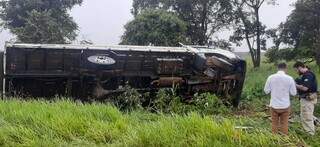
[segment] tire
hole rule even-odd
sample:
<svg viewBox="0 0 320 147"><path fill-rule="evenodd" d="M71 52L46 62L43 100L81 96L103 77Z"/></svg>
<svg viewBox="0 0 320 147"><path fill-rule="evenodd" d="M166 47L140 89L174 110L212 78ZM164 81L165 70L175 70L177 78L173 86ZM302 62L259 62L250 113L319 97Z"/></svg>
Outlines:
<svg viewBox="0 0 320 147"><path fill-rule="evenodd" d="M237 93L233 95L235 96L232 97L232 105L235 109L236 108L239 106L241 100L241 96L242 92L235 92Z"/></svg>

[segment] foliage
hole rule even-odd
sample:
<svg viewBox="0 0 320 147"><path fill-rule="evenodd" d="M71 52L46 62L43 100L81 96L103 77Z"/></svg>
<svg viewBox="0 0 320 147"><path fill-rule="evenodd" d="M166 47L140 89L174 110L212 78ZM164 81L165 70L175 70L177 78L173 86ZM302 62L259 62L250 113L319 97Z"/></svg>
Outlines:
<svg viewBox="0 0 320 147"><path fill-rule="evenodd" d="M277 63L280 61L291 61L295 60L308 61L308 59L312 56L308 50L309 49L303 48L288 48L282 49L272 48L268 50L265 55L267 58L268 59L267 62L272 63Z"/></svg>
<svg viewBox="0 0 320 147"><path fill-rule="evenodd" d="M172 111L172 107L177 107L177 103L181 103L181 99L178 97L173 93L170 94L169 92L164 89L160 89L157 94L156 98L154 99L154 103L153 110L158 111L156 112L166 113L170 113Z"/></svg>
<svg viewBox="0 0 320 147"><path fill-rule="evenodd" d="M185 114L195 111L201 114L206 115L227 114L231 111L230 110L226 104L221 99L214 95L207 93L200 94L200 95L196 94L189 103L185 102L182 98L175 95L163 89L159 91L154 103L153 110L163 113Z"/></svg>
<svg viewBox="0 0 320 147"><path fill-rule="evenodd" d="M268 39L272 39L272 40L274 44L275 45L271 48L280 49L280 45L285 41L285 27L284 23L280 23L280 24L277 28L273 28L266 30L266 35Z"/></svg>
<svg viewBox="0 0 320 147"><path fill-rule="evenodd" d="M232 2L234 9L234 28L235 30L233 36L230 37L230 40L240 45L243 40L245 40L249 49L252 61L254 65L254 67L258 67L260 66L261 58L261 50L266 50L266 43L265 28L266 28L260 21L260 14L259 14L261 6L265 3L274 3L275 1L276 0L271 0L267 1L263 0L232 0Z"/></svg>
<svg viewBox="0 0 320 147"><path fill-rule="evenodd" d="M232 17L231 12L232 8L231 4L229 0L133 0L133 6L132 13L136 16L142 12L147 9L160 9L172 12L177 15L181 19L187 23L187 35L192 44L197 45L205 45L209 42L207 41L213 36L211 35L227 25Z"/></svg>
<svg viewBox="0 0 320 147"><path fill-rule="evenodd" d="M202 93L204 94L196 95L195 97L194 104L196 107L197 108L193 110L199 112L204 115L217 114L229 114L231 111L227 104L220 98L214 95L207 93Z"/></svg>
<svg viewBox="0 0 320 147"><path fill-rule="evenodd" d="M278 61L279 61L281 57L279 57L278 52L279 49L275 48L270 48L272 49L268 49L265 55L267 59L267 62L270 63L278 63Z"/></svg>
<svg viewBox="0 0 320 147"><path fill-rule="evenodd" d="M142 96L137 90L130 87L131 86L126 85L124 88L125 92L118 96L113 100L114 104L121 110L128 111L136 110L142 108Z"/></svg>
<svg viewBox="0 0 320 147"><path fill-rule="evenodd" d="M254 69L252 64L248 64L248 70L246 75L245 84L243 91L243 101L253 101L256 99L260 100L266 97L266 95L263 90L264 89L264 85L268 76L272 74L276 71L276 69L274 65L268 66L264 66L261 68L256 69L255 67Z"/></svg>
<svg viewBox="0 0 320 147"><path fill-rule="evenodd" d="M177 95L175 88L161 89L154 94L146 93L148 94L143 94L139 93L136 89L132 88L129 86L124 86L124 93L117 96L110 97L103 102L114 104L119 110L126 112L130 112L139 110L143 110L160 114L162 113L167 114L179 114L184 115L189 113L195 111L203 115L209 115L226 114L230 113L229 105L227 105L225 101L218 97L209 93L197 94L193 97L191 101L186 101L181 95Z"/></svg>
<svg viewBox="0 0 320 147"><path fill-rule="evenodd" d="M280 61L290 61L295 60L298 52L296 52L297 50L289 48L287 49L279 49L281 50L274 48L267 50L265 57L266 56L268 58L268 62L271 63L275 63L275 64L279 62Z"/></svg>
<svg viewBox="0 0 320 147"><path fill-rule="evenodd" d="M232 43L228 40L216 38L215 40L211 41L209 41L209 46L211 46L226 50L233 51Z"/></svg>
<svg viewBox="0 0 320 147"><path fill-rule="evenodd" d="M2 25L7 28L18 37L18 41L28 43L65 43L74 40L76 36L76 31L78 27L76 23L72 19L72 18L68 13L69 10L73 8L73 6L82 4L82 0L11 0L7 1L0 1L0 17L3 21Z"/></svg>
<svg viewBox="0 0 320 147"><path fill-rule="evenodd" d="M284 24L284 31L283 42L291 45L295 48L305 49L306 54L305 54L304 58L308 58L312 57L316 60L318 65L320 65L320 50L319 46L320 42L320 1L314 0L299 0L294 4L295 8L290 15L287 20Z"/></svg>
<svg viewBox="0 0 320 147"><path fill-rule="evenodd" d="M130 45L145 45L166 46L178 46L179 42L186 43L186 38L185 33L187 28L185 23L173 14L169 12L167 12L160 10L147 10L142 13L136 16L134 20L125 25L126 30L123 36L122 35L122 40L121 44Z"/></svg>

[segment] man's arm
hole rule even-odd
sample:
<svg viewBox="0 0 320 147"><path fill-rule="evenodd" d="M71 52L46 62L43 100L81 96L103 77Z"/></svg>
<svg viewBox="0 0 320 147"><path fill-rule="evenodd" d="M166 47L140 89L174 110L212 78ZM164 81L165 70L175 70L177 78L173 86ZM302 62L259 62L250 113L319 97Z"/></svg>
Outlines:
<svg viewBox="0 0 320 147"><path fill-rule="evenodd" d="M290 95L295 96L297 95L297 89L294 79L293 81L293 77L290 83L290 87L289 92L290 90Z"/></svg>
<svg viewBox="0 0 320 147"><path fill-rule="evenodd" d="M314 79L313 75L309 74L307 75L305 75L305 77L302 82L301 84L297 84L296 87L300 90L305 92L310 91L308 90L312 87L312 83Z"/></svg>
<svg viewBox="0 0 320 147"><path fill-rule="evenodd" d="M296 84L297 89L298 89L305 92L309 90L309 88L302 85L300 85Z"/></svg>
<svg viewBox="0 0 320 147"><path fill-rule="evenodd" d="M270 77L269 77L266 82L264 89L264 91L266 94L270 94L271 90L271 88Z"/></svg>

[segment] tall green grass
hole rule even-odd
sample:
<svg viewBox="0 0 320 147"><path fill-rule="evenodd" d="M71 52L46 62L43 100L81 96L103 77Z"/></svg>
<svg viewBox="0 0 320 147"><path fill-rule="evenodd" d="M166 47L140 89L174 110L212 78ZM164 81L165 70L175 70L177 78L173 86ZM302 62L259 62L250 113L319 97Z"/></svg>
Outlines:
<svg viewBox="0 0 320 147"><path fill-rule="evenodd" d="M128 113L122 113L116 108L110 105L96 104L84 104L67 101L48 102L38 101L32 101L4 100L0 102L0 146L107 146L198 146L273 146L294 145L299 142L294 138L283 138L270 134L270 132L264 129L255 129L250 131L235 129L236 121L233 119L222 119L218 121L209 116L203 117L194 112L184 116L172 115L158 115L146 112L139 111Z"/></svg>

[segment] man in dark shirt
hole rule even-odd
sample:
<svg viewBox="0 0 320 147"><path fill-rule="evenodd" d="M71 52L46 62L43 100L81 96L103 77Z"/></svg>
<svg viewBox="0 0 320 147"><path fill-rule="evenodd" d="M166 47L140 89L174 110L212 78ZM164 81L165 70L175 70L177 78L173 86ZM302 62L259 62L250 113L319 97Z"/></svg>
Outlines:
<svg viewBox="0 0 320 147"><path fill-rule="evenodd" d="M317 86L317 82L315 74L308 69L305 65L305 64L301 62L297 62L297 63L293 65L297 72L301 77L299 80L296 80L297 83L296 86L298 90L300 97L300 102L301 108L300 106L301 114L301 119L303 128L311 135L315 135L314 117L313 114L314 110L314 106L317 102L317 91L318 87Z"/></svg>

